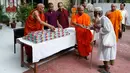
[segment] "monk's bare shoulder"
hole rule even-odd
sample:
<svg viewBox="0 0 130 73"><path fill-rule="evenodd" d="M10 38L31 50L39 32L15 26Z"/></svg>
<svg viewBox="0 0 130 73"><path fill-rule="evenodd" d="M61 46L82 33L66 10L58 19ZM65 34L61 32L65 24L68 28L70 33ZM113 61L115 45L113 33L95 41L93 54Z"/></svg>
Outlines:
<svg viewBox="0 0 130 73"><path fill-rule="evenodd" d="M38 17L39 13L36 9L32 14L32 15L34 18Z"/></svg>
<svg viewBox="0 0 130 73"><path fill-rule="evenodd" d="M111 12L111 10L110 10L106 12L105 16L108 16Z"/></svg>

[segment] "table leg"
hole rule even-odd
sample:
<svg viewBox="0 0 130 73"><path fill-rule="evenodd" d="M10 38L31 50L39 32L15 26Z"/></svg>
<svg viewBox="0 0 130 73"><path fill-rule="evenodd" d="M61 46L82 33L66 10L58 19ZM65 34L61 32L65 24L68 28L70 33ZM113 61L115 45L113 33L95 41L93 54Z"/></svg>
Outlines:
<svg viewBox="0 0 130 73"><path fill-rule="evenodd" d="M37 63L34 63L34 73L38 73L38 70Z"/></svg>
<svg viewBox="0 0 130 73"><path fill-rule="evenodd" d="M22 43L21 46L21 67L24 67L24 49Z"/></svg>

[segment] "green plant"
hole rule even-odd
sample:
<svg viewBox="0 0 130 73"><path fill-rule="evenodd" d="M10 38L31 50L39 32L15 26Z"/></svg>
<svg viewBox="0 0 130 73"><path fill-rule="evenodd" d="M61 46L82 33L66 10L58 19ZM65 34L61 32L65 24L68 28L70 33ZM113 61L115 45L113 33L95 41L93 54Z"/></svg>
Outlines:
<svg viewBox="0 0 130 73"><path fill-rule="evenodd" d="M2 22L2 17L3 13L2 8L3 10L3 5L0 5L0 22Z"/></svg>
<svg viewBox="0 0 130 73"><path fill-rule="evenodd" d="M3 9L3 5L0 5L0 22L3 23L5 23L8 27L9 25L9 18L5 13L4 15Z"/></svg>
<svg viewBox="0 0 130 73"><path fill-rule="evenodd" d="M9 21L9 17L8 16L4 14L5 15L1 15L1 17L2 19L1 18L2 23L8 23Z"/></svg>
<svg viewBox="0 0 130 73"><path fill-rule="evenodd" d="M17 20L21 21L24 26L25 21L29 15L29 14L33 8L31 4L27 4L25 5L20 5L18 9L17 10L17 15L16 16Z"/></svg>
<svg viewBox="0 0 130 73"><path fill-rule="evenodd" d="M67 12L71 13L71 4L69 0L66 0L64 4L64 7L69 11Z"/></svg>

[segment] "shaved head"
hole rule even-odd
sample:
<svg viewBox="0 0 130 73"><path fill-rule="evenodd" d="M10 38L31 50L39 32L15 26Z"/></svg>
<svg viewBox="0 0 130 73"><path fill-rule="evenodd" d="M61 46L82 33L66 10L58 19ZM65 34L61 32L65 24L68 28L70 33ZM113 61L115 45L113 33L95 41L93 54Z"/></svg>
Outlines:
<svg viewBox="0 0 130 73"><path fill-rule="evenodd" d="M114 11L115 11L117 6L115 5L117 4L111 4L111 10Z"/></svg>
<svg viewBox="0 0 130 73"><path fill-rule="evenodd" d="M84 10L84 7L82 6L78 6L78 9L80 9Z"/></svg>
<svg viewBox="0 0 130 73"><path fill-rule="evenodd" d="M81 15L84 13L84 7L82 6L78 6L77 10L78 8L78 14Z"/></svg>
<svg viewBox="0 0 130 73"><path fill-rule="evenodd" d="M40 4L37 4L37 8L39 12L43 12L44 10L44 5L42 3L38 3Z"/></svg>
<svg viewBox="0 0 130 73"><path fill-rule="evenodd" d="M112 5L111 3L111 6L115 6L117 5L113 3Z"/></svg>
<svg viewBox="0 0 130 73"><path fill-rule="evenodd" d="M37 4L37 8L44 6L42 3L38 3L40 4Z"/></svg>

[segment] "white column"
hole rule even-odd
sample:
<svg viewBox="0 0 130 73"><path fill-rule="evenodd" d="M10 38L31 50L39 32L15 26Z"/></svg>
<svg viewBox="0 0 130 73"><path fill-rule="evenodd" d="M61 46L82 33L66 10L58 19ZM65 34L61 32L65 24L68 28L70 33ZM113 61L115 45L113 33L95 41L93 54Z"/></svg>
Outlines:
<svg viewBox="0 0 130 73"><path fill-rule="evenodd" d="M78 1L76 0L75 1L76 8L78 5Z"/></svg>
<svg viewBox="0 0 130 73"><path fill-rule="evenodd" d="M98 1L100 0L96 0L96 3L100 2Z"/></svg>
<svg viewBox="0 0 130 73"><path fill-rule="evenodd" d="M93 1L91 0L90 0L89 4L90 3Z"/></svg>

